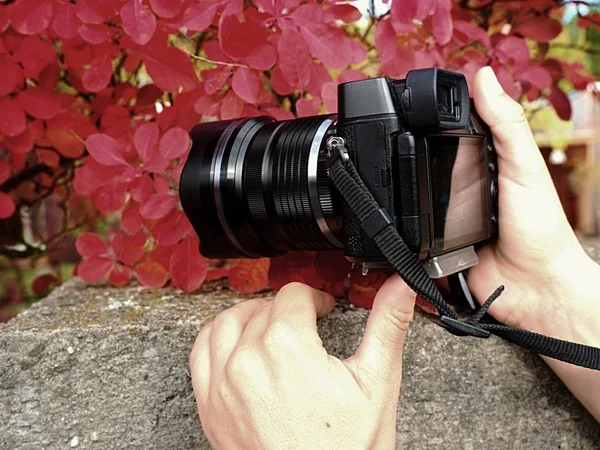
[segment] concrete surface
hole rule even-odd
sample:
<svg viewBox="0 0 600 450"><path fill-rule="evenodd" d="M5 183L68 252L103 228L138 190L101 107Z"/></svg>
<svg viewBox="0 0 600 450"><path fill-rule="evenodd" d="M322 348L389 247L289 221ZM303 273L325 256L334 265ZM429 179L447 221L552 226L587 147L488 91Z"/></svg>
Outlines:
<svg viewBox="0 0 600 450"><path fill-rule="evenodd" d="M198 422L188 369L188 355L196 334L203 324L230 305L245 298L213 282L194 295L184 295L173 289L151 290L136 286L119 289L103 286L87 286L78 280L73 280L55 291L47 298L7 324L0 325L0 449L204 449L209 447ZM405 354L404 379L398 414L398 449L548 449L595 450L600 448L600 425L586 412L538 357L494 337L488 340L454 337L418 315L411 327ZM333 314L319 322L319 331L329 351L340 358L350 356L359 344L368 313L341 303ZM600 255L600 245L589 246L590 254Z"/></svg>

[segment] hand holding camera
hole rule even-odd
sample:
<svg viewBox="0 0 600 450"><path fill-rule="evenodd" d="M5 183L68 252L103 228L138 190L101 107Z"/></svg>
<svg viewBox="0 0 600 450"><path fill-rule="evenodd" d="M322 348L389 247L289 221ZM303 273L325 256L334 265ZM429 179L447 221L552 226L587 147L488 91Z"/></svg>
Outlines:
<svg viewBox="0 0 600 450"><path fill-rule="evenodd" d="M239 305L220 316L200 333L191 356L192 376L201 419L208 436L217 447L246 447L277 448L284 442L295 447L330 447L338 443L345 448L360 447L393 448L395 440L395 417L402 369L401 359L406 329L412 313L414 295L395 274L378 292L360 350L348 361L340 361L326 354L316 333L315 319L333 309L332 299L325 294L296 285L279 293L275 300L252 300ZM480 303L500 284L505 284L507 293L488 312L505 324L596 347L600 346L600 304L592 284L600 277L600 268L585 255L566 219L549 174L519 105L504 93L490 68L485 68L476 76L474 98L478 113L491 130L497 152L499 237L497 241L487 241L478 251L479 263L471 267L468 278L469 287ZM281 223L294 223L295 242L329 248L344 239L343 234L336 237L344 221L337 218L345 213L333 207L335 192L321 183L321 196L301 196L299 188L292 194L306 199L306 211L310 211L311 199L326 198L333 199L321 203L323 213L319 220L308 214ZM592 414L600 421L600 373L548 358L548 363ZM475 185L458 176L442 172L438 178L458 194L454 200L440 196L438 204L447 203L443 209L432 210L443 225L444 233L452 233L459 222L453 209L472 196L461 194ZM291 228L276 223L261 236L277 235L270 242L281 242ZM248 236L223 233L221 223L215 221L212 226L221 242L229 242L232 235L238 244ZM461 157L473 153L456 151L453 167L473 167L473 162ZM234 197L236 186L246 185L229 171L223 170ZM206 184L205 201L217 202L214 179ZM266 183L265 193L272 195L279 185ZM288 175L298 168L302 161L287 165ZM435 247L435 240L420 240L428 244L427 255ZM232 255L239 256L239 248L227 243ZM385 176L372 176L385 188ZM290 211L275 208L282 218ZM294 186L308 186L296 177ZM319 168L322 159L313 157L312 161ZM298 239L311 233L314 241ZM429 230L436 219L428 216ZM294 417L294 424L286 423L287 417ZM465 208L474 217L474 208ZM301 430L303 436L294 434L294 430ZM189 201L186 213L194 206ZM280 206L294 204L280 201ZM321 140L326 137L323 125Z"/></svg>

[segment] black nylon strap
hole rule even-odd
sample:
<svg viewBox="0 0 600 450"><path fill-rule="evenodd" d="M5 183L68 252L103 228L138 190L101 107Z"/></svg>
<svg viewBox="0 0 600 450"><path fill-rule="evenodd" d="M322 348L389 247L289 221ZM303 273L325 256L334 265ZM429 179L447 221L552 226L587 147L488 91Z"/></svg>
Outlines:
<svg viewBox="0 0 600 450"><path fill-rule="evenodd" d="M393 225L387 213L378 204L362 181L353 164L349 159L342 145L336 145L331 148L332 153L328 160L330 178L350 208L360 221L365 233L371 237L385 256L412 290L438 309L439 315L429 315L432 320L454 334L463 336L467 335L486 338L491 333L517 345L545 356L579 366L600 371L600 349L585 345L561 340L500 324L484 323L480 322L493 302L500 296L505 287L498 288L474 314L464 321L459 321L455 313L444 299L416 256L407 246Z"/></svg>

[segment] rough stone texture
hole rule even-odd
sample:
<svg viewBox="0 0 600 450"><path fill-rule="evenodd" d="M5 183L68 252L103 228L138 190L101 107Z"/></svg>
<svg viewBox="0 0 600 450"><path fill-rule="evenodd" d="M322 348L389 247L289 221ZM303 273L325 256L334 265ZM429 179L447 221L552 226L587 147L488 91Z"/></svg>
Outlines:
<svg viewBox="0 0 600 450"><path fill-rule="evenodd" d="M87 286L75 280L56 290L46 299L7 324L0 326L0 449L80 448L117 449L210 449L198 423L188 369L188 355L196 334L203 324L242 297L214 283L205 285L202 292L186 296L171 289L155 291L137 287L116 289L105 286ZM600 448L600 425L586 412L538 357L498 339L481 340L454 337L418 315L411 329L405 354L404 379L398 415L398 448L417 449L553 449L591 450ZM350 356L359 344L368 313L341 304L332 315L318 322L320 333L329 351L340 357ZM588 246L591 255L600 255L600 243Z"/></svg>

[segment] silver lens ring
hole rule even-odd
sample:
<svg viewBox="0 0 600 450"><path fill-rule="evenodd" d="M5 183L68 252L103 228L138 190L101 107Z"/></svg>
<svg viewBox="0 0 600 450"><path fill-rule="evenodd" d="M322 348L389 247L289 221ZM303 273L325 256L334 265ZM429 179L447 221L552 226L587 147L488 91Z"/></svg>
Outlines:
<svg viewBox="0 0 600 450"><path fill-rule="evenodd" d="M308 188L311 207L318 226L324 237L335 247L342 248L343 245L332 232L324 216L321 205L320 198L317 186L317 174L319 154L321 150L324 138L327 131L335 121L330 118L326 118L318 128L311 145L308 163Z"/></svg>
<svg viewBox="0 0 600 450"><path fill-rule="evenodd" d="M220 222L222 227L230 241L241 253L247 255L247 253L236 238L228 224L226 219L222 202L221 189L221 172L222 164L225 153L226 145L236 128L242 120L236 120L229 125L222 134L217 145L217 150L214 154L211 166L210 176L213 181L213 191L217 213Z"/></svg>

